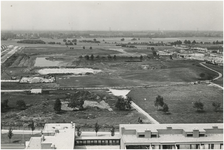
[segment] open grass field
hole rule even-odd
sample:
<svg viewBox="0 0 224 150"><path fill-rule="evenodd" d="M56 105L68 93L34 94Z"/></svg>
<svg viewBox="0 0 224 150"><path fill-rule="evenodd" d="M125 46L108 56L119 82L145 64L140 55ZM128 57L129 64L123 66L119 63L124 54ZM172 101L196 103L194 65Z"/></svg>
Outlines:
<svg viewBox="0 0 224 150"><path fill-rule="evenodd" d="M215 112L212 103L215 102L220 102L223 106L223 91L217 87L213 87L205 85L200 84L198 85L180 85L164 87L146 88L148 89L141 88L132 90L128 95L132 98L134 102L160 123L223 123L223 112ZM164 102L168 104L169 110L171 114L169 115L165 114L161 111L157 111L157 109L154 105L155 98L159 95L163 96ZM204 104L204 108L205 112L201 113L197 112L193 107L192 103L199 100ZM146 98L146 100L143 99Z"/></svg>
<svg viewBox="0 0 224 150"><path fill-rule="evenodd" d="M23 89L30 88L53 88L61 86L76 87L92 87L115 86L124 86L147 85L156 84L160 83L162 85L166 82L193 82L201 79L199 75L200 73L204 73L212 78L216 77L218 74L199 65L200 61L190 60L171 60L161 59L160 60L143 58L145 59L141 62L126 62L127 59L125 60L118 57L116 60L101 60L103 59L91 61L84 58L81 60L77 59L72 59L71 56L66 57L60 56L54 56L58 58L62 58L62 61L72 67L100 69L102 72L94 75L94 74L82 76L62 75L55 75L56 79L56 83L30 84L8 83L2 83L2 89L14 89L19 88ZM19 79L23 76L38 76L38 70L42 68L32 67L11 67L5 68L2 72L2 79L10 79L9 75L17 77ZM141 66L147 66L147 69L145 69ZM33 64L35 59L30 60Z"/></svg>
<svg viewBox="0 0 224 150"><path fill-rule="evenodd" d="M1 79L10 79L15 76L18 80L23 76L39 76L38 70L45 67L35 67L36 58L43 57L48 58L49 61L59 60L63 62L62 67L95 68L103 71L100 73L81 76L67 75L53 75L57 78L55 83L22 84L18 83L1 83L2 90L19 89L25 89L40 88L45 89L63 87L110 87L114 86L119 87L143 85L158 86L146 89L135 89L130 93L136 103L157 120L162 123L182 123L223 122L222 113L219 112L215 113L211 105L213 101L222 102L222 91L214 87L209 87L206 85L189 85L188 82L192 82L200 80L200 73L204 73L212 78L218 75L198 64L202 61L190 60L170 60L166 58L155 59L151 57L149 60L146 55L152 56L152 51L144 46L137 46L137 49L123 48L115 46L115 42L122 43L130 42L132 38L125 38L124 42L119 41L122 38L96 38L102 42L99 45L95 43L81 43L71 46L75 49L71 49L63 44L59 45L41 44L19 44L14 41L5 41L1 44L12 45L25 46L25 48L9 59L2 66ZM84 127L92 127L96 121L103 126L106 127L123 123L137 123L138 117L145 118L135 110L129 112L116 110L115 105L116 101L111 98L105 100L114 111L103 110L95 108L90 108L84 111L66 111L60 114L56 114L53 109L53 105L56 98L64 98L66 93L71 91L56 91L52 93L36 95L24 93L2 93L1 98L1 102L8 98L10 108L8 112L2 113L2 122L22 122L31 119L37 119L41 117L40 122L74 122ZM159 94L164 97L164 101L169 105L171 115L165 115L153 106L155 98ZM196 113L192 106L192 102L199 100L204 101L205 109L205 113ZM176 38L158 39L142 38L135 42L162 41L191 40L191 38ZM24 111L16 109L16 100L23 100L30 106ZM92 60L81 59L78 57L92 54L101 58ZM156 50L173 49L169 46L154 46ZM199 40L208 41L213 41L218 40L213 38L199 38ZM117 59L109 59L107 55L117 55ZM48 104L47 109L42 106L46 101ZM54 41L54 39L42 39L48 42ZM171 84L187 84L185 85L168 86ZM143 54L145 54L141 62L139 56ZM62 42L63 39L55 39L56 42ZM216 81L222 85L222 79ZM97 91L103 94L108 94L104 91ZM82 38L89 40L93 40L93 38ZM222 68L213 68L222 71ZM123 56L127 54L135 54L133 55ZM136 56L136 58L130 58L130 56ZM147 101L142 100L147 97ZM88 48L93 47L93 49Z"/></svg>

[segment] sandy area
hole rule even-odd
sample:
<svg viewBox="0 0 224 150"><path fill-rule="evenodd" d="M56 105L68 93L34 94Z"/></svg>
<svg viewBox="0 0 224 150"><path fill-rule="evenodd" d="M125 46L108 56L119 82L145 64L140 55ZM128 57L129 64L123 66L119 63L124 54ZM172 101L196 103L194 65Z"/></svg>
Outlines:
<svg viewBox="0 0 224 150"><path fill-rule="evenodd" d="M82 74L91 73L95 74L101 72L101 70L96 70L89 68L44 68L46 69L41 69L38 71L39 73L44 75L49 74L71 74L69 73L76 74Z"/></svg>

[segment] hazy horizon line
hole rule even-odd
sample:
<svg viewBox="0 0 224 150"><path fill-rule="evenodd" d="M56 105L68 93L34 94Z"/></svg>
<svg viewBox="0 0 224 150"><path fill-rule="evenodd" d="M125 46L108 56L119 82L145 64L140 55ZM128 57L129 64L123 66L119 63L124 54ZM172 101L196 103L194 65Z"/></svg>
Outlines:
<svg viewBox="0 0 224 150"><path fill-rule="evenodd" d="M155 31L159 32L163 31L161 32L168 31L187 31L191 32L189 31L202 32L206 32L204 31L209 32L207 31L212 32L223 32L223 30L193 30L191 29L187 30L189 29L181 30L162 30L156 29L158 30L154 29L156 30L75 30L59 29L54 30L48 29L35 29L37 30L33 29L34 30L30 29L10 29L12 30L8 29L1 29L1 31L33 31L31 32L40 31L61 31L76 32L98 32L96 31L101 32L144 32Z"/></svg>

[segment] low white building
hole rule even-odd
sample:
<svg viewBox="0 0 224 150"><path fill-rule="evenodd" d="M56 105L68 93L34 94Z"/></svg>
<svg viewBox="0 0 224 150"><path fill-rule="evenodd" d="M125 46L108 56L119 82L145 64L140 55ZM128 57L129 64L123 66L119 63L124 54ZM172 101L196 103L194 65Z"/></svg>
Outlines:
<svg viewBox="0 0 224 150"><path fill-rule="evenodd" d="M75 133L75 124L71 123L59 123L61 124L55 123L57 124L46 124L43 131L42 132L42 136L40 137L32 137L29 139L31 140L26 142L26 146L25 149L74 149Z"/></svg>
<svg viewBox="0 0 224 150"><path fill-rule="evenodd" d="M101 132L99 136L95 136L94 131L83 134L79 136L75 137L75 124L71 123L57 123L55 124L46 124L42 133L42 137L31 137L30 141L26 141L26 149L72 149L76 148L83 149L83 148L88 149L88 148L93 149L223 149L223 123L191 124L119 124L119 132L112 136L106 132L105 133Z"/></svg>
<svg viewBox="0 0 224 150"><path fill-rule="evenodd" d="M119 128L121 136L121 149L223 149L223 124L214 123L212 124L122 124Z"/></svg>

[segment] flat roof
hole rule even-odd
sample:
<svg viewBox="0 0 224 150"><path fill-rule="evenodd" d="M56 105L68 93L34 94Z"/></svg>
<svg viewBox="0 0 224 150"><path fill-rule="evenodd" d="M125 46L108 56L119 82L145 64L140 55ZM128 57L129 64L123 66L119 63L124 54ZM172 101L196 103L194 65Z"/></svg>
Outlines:
<svg viewBox="0 0 224 150"><path fill-rule="evenodd" d="M186 137L182 134L162 134L158 136L160 137L153 138L139 137L135 134L124 134L123 133L122 138L125 144L147 144L151 142L152 143L186 143L209 142L213 141L214 142L222 142L223 140L223 132L219 133L209 133L204 137L194 138L196 137ZM210 124L122 124L121 123L120 128L124 127L127 130L134 130L142 132L142 131L151 130L151 132L160 130L167 129L167 127L171 127L173 129L182 129L186 132L193 132L193 130L198 130L203 132L207 129L215 129L212 127L218 127L218 129L223 129L223 124L221 123L212 123Z"/></svg>
<svg viewBox="0 0 224 150"><path fill-rule="evenodd" d="M75 124L72 125L72 123L59 123L61 124L55 123L57 124L46 124L44 130L58 130L60 131L53 136L45 136L45 141L42 142L44 143L51 143L55 145L56 149L72 149L74 148L75 132Z"/></svg>
<svg viewBox="0 0 224 150"><path fill-rule="evenodd" d="M56 149L72 149L74 148L75 134L75 124L67 123L59 123L61 124L55 123L57 124L45 124L45 126L43 132L44 133L54 133L54 135L48 136L44 136L44 140L42 140L42 137L31 137L30 141L28 144L27 150L28 149L41 149L41 144L49 144L54 145Z"/></svg>
<svg viewBox="0 0 224 150"><path fill-rule="evenodd" d="M187 132L192 132L194 130L204 131L206 129L213 129L214 126L217 126L219 130L220 129L223 129L223 124L221 123L211 123L203 124L199 123L201 124L120 124L119 128L123 127L128 130L128 129L132 130L130 129L135 129L136 131L140 130L141 132L147 130L151 130L152 132L155 131L163 129L167 129L167 127L172 127L172 129L182 129Z"/></svg>

